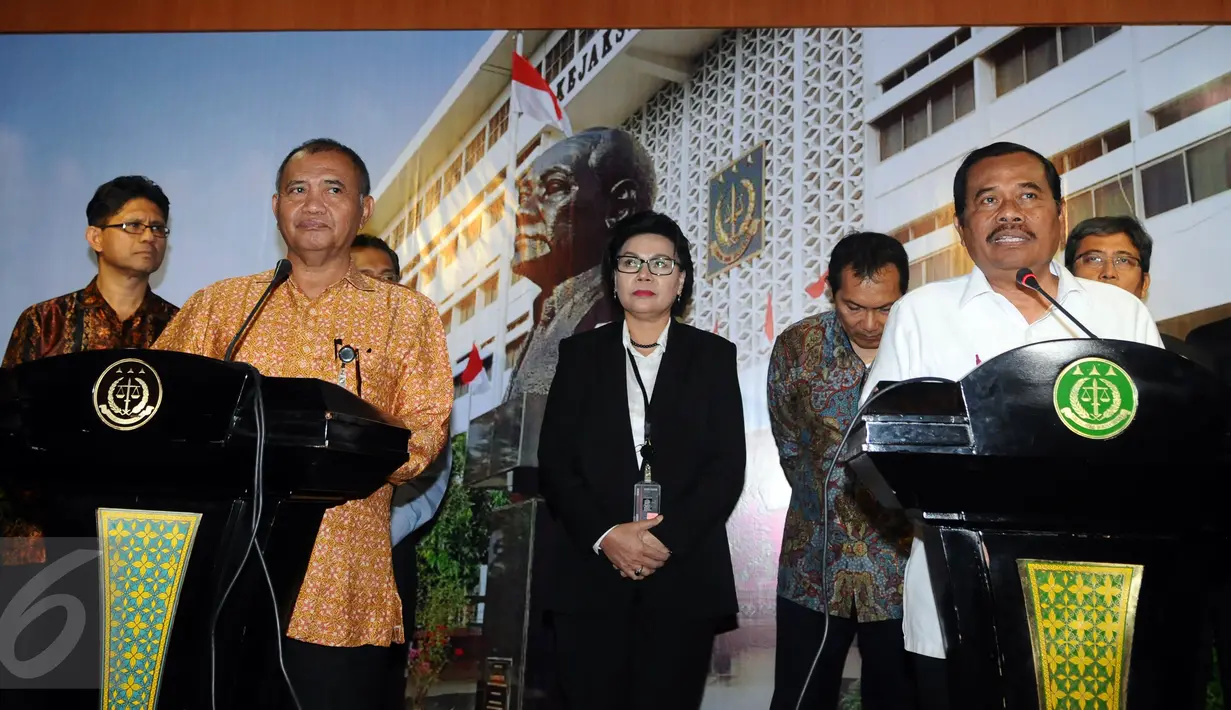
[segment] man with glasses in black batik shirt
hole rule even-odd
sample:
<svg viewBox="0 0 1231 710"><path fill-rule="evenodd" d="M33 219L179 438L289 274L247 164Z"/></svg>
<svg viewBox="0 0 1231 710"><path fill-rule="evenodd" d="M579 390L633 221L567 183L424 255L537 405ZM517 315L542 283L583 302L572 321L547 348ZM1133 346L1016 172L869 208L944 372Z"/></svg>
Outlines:
<svg viewBox="0 0 1231 710"><path fill-rule="evenodd" d="M4 368L47 357L84 351L129 348L149 348L179 309L152 292L148 280L162 265L168 239L169 200L158 185L142 176L123 176L100 186L87 206L86 241L97 256L98 274L84 289L30 306L19 316L2 362Z"/></svg>

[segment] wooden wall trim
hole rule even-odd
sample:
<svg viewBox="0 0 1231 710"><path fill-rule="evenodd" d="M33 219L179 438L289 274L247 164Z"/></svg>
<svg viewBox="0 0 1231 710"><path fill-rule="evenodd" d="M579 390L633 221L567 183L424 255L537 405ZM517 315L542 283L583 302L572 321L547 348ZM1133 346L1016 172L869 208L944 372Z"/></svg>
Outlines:
<svg viewBox="0 0 1231 710"><path fill-rule="evenodd" d="M1154 0L1036 0L1031 3L990 3L973 0L647 0L571 1L515 0L0 0L0 33L24 33L328 30L599 28L772 27L845 26L853 27L1066 24L1231 24L1231 0L1182 0L1173 3Z"/></svg>

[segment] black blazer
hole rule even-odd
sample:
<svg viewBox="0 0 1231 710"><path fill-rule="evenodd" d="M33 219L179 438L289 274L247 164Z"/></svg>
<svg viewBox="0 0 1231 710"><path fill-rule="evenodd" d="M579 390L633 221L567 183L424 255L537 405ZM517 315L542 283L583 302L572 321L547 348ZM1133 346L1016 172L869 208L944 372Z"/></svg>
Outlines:
<svg viewBox="0 0 1231 710"><path fill-rule="evenodd" d="M735 346L725 339L673 320L651 401L651 422L655 455L652 477L662 485L662 522L651 531L673 553L665 565L645 580L625 580L601 551L597 555L591 547L611 526L633 520L633 486L640 480L631 428L626 379L627 353L622 344L621 321L567 338L560 343L559 359L545 407L538 453L541 492L560 531L551 544L553 577L546 586L544 603L547 610L571 613L627 609L638 599L643 607L702 617L733 616L738 610L730 552L725 525L743 490L746 458L745 433Z"/></svg>

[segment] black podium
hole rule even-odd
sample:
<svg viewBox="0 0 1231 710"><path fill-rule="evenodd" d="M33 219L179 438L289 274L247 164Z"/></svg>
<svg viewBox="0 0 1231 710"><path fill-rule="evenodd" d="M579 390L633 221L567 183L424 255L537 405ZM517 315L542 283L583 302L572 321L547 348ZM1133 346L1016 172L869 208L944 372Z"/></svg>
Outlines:
<svg viewBox="0 0 1231 710"><path fill-rule="evenodd" d="M1218 483L1231 461L1231 389L1207 370L1162 349L1119 341L1068 340L1030 344L989 360L957 383L907 383L883 392L857 421L841 457L883 502L921 512L928 565L945 639L954 708L1024 710L1073 707L1156 710L1189 708L1194 689L1204 685L1196 658L1210 650L1201 642L1212 592L1225 579L1228 557L1225 509Z"/></svg>
<svg viewBox="0 0 1231 710"><path fill-rule="evenodd" d="M215 631L217 708L292 708L279 665L277 641L285 632L325 509L373 494L407 458L408 430L341 387L320 380L258 377L249 366L172 352L127 350L90 352L45 359L0 372L0 485L16 500L19 516L39 526L47 538L99 538L103 655L99 678L103 691L45 693L55 707L112 708L102 693L141 693L161 710L211 707L211 615L249 545L258 444L257 388L263 408L263 500L256 529L269 579L254 552L229 595ZM14 698L40 706L31 690ZM142 663L127 657L139 651Z"/></svg>

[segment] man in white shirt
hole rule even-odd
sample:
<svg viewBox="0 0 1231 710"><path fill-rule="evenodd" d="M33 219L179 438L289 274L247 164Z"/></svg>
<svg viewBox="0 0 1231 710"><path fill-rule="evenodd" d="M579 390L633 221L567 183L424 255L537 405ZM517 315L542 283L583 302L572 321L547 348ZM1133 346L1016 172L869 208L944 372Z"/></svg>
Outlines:
<svg viewBox="0 0 1231 710"><path fill-rule="evenodd" d="M959 380L974 368L1004 352L1033 342L1086 337L1081 329L1036 292L1017 284L1017 271L1025 266L1034 272L1041 287L1100 338L1133 341L1162 347L1161 337L1147 309L1132 293L1108 284L1076 278L1053 260L1063 239L1061 185L1055 167L1046 157L1022 145L1000 142L976 150L965 158L954 179L955 226L976 267L969 275L923 286L901 298L891 310L878 354L865 383L864 402L880 382L930 376ZM948 707L945 649L923 542L916 536L905 572L903 630L906 649L914 662L922 709Z"/></svg>

